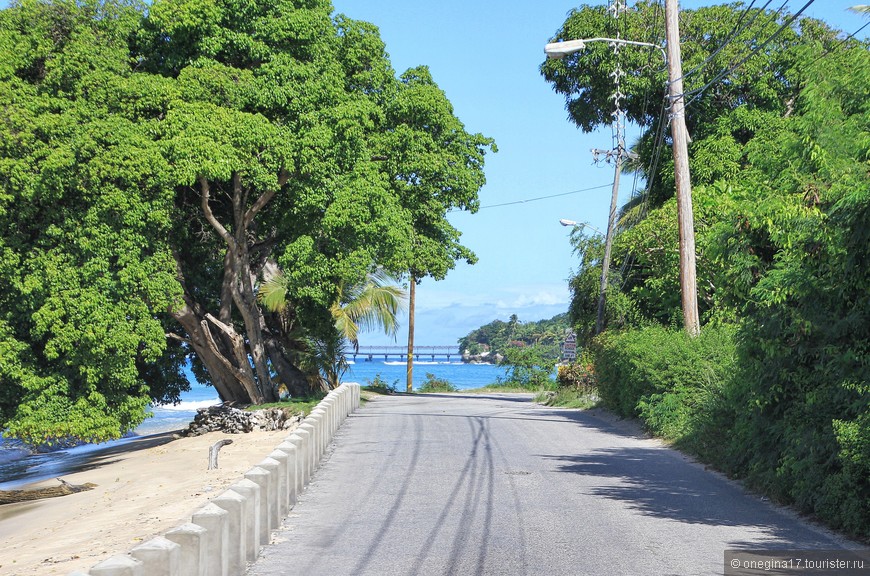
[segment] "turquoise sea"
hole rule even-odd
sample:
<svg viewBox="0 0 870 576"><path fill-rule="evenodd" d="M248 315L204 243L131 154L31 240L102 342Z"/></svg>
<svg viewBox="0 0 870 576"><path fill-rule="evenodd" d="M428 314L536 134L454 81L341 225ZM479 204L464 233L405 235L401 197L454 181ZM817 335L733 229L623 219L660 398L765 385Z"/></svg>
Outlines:
<svg viewBox="0 0 870 576"><path fill-rule="evenodd" d="M213 387L200 385L194 382L189 392L184 393L178 405L155 406L151 408L153 416L147 419L127 438L100 444L86 444L66 449L34 454L14 441L0 441L0 489L8 490L29 483L61 476L79 468L101 450L120 446L137 438L186 428L196 414L197 409L219 403L218 397ZM487 364L469 364L437 358L433 360L415 360L413 373L414 389L419 388L426 379L427 372L448 381L459 389L477 388L496 382L505 372L505 368ZM401 391L406 389L406 365L404 361L376 359L369 361L360 355L341 380L367 385L377 377Z"/></svg>
<svg viewBox="0 0 870 576"><path fill-rule="evenodd" d="M434 360L436 361L420 359L413 362L413 386L416 390L425 382L427 373L448 381L460 390L477 388L492 384L505 375L505 368L489 364L465 364L458 361ZM365 386L377 376L391 385L398 381L396 387L401 391L406 390L407 374L407 366L405 361L377 360L367 361L360 354L342 380L357 382Z"/></svg>

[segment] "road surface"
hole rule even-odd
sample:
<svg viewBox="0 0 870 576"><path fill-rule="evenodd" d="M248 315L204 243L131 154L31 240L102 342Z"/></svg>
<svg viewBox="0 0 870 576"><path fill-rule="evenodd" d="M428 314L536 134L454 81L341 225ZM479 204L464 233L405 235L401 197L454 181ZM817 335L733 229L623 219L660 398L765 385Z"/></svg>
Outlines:
<svg viewBox="0 0 870 576"><path fill-rule="evenodd" d="M344 424L322 465L270 545L248 572L249 576L438 575L667 575L722 574L724 549L834 549L852 545L773 506L652 439L606 413L553 409L534 404L529 395L402 395L379 397L353 414Z"/></svg>

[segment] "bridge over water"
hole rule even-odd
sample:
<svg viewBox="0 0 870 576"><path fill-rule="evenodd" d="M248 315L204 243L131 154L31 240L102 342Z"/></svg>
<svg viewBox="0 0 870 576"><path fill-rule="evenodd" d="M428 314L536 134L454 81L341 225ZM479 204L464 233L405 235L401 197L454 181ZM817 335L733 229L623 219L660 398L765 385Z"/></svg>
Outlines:
<svg viewBox="0 0 870 576"><path fill-rule="evenodd" d="M408 350L407 346L360 346L358 352L349 354L356 360L358 356L363 356L366 360L371 361L375 357L383 356L385 360L393 358L405 359L408 354ZM415 359L422 357L430 358L434 361L437 358L445 358L449 361L453 357L461 356L460 350L458 345L450 346L414 346L413 353Z"/></svg>

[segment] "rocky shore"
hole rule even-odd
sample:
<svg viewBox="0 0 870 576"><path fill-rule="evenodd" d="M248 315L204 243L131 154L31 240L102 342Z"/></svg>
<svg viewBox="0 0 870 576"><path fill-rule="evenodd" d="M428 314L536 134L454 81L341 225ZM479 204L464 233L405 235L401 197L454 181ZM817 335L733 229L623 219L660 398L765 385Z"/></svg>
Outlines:
<svg viewBox="0 0 870 576"><path fill-rule="evenodd" d="M189 437L198 436L212 432L221 432L231 434L249 433L255 430L269 431L280 430L288 430L295 427L305 416L301 413L296 413L290 410L281 408L271 408L253 411L243 410L224 404L198 409L195 417L186 430L181 431L181 435Z"/></svg>

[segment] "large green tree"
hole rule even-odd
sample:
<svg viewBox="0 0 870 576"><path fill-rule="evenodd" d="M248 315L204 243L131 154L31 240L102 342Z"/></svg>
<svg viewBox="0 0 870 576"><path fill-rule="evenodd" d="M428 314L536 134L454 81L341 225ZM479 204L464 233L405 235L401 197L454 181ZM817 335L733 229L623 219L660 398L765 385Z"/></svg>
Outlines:
<svg viewBox="0 0 870 576"><path fill-rule="evenodd" d="M320 375L305 366L313 345L335 335L330 309L343 285L356 285L378 266L397 273L410 271L419 238L433 238L445 272L452 258L468 256L445 217L451 207L474 209L488 139L466 133L445 99L409 99L410 77L396 78L374 25L333 16L329 1L236 2L231 0L132 2L87 0L23 1L0 12L0 87L3 110L0 203L0 350L0 425L9 434L33 440L70 436L94 439L114 437L142 421L148 401L174 401L186 385L181 368L188 358L197 377L213 384L223 400L254 403L273 398L279 383L300 395L321 384ZM256 299L258 284L280 269L287 281L287 306L281 316L263 309ZM414 215L418 205L426 205L445 234L433 236ZM415 177L419 194L411 200L398 183ZM428 75L418 69L408 74L437 90ZM446 197L459 181L462 194ZM415 156L427 161L396 161Z"/></svg>

